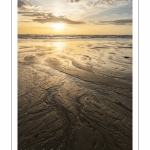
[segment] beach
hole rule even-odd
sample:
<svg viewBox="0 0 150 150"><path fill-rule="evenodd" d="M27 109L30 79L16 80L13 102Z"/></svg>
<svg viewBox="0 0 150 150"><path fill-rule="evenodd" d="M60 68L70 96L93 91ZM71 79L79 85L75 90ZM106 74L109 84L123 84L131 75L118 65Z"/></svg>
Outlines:
<svg viewBox="0 0 150 150"><path fill-rule="evenodd" d="M64 38L38 39L32 38L26 39L22 38L18 39L18 150L29 150L81 150L132 150L132 38L108 37L110 38L70 38L66 39Z"/></svg>

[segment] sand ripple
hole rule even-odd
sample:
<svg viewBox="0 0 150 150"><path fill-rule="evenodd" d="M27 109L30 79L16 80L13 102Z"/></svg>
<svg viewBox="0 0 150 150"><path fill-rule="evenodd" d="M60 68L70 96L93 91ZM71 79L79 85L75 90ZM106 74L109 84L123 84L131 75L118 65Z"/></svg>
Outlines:
<svg viewBox="0 0 150 150"><path fill-rule="evenodd" d="M132 150L132 101L131 66L129 58L122 58L122 56L126 56L130 53L121 52L117 53L118 49L110 49L105 53L102 45L98 46L99 42L97 44L93 45L93 41L88 43L86 47L85 47L82 40L83 47L87 49L87 50L81 52L76 49L72 50L69 49L70 45L64 48L62 52L55 47L52 48L35 45L38 50L33 52L29 46L25 47L20 46L18 58L18 138L18 149L37 150L51 150L49 149L58 150ZM92 47L94 47L95 53L90 52ZM111 63L116 64L117 65L111 67ZM128 49L127 45L123 45L126 46L124 52ZM124 71L120 71L120 69L127 69ZM114 70L116 66L118 69ZM108 56L105 54L109 53Z"/></svg>

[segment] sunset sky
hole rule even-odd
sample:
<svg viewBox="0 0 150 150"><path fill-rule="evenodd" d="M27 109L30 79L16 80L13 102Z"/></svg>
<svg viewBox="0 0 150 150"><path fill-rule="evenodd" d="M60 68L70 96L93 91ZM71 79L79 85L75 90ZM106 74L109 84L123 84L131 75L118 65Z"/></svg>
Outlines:
<svg viewBox="0 0 150 150"><path fill-rule="evenodd" d="M18 0L18 33L21 34L79 34L83 35L85 34L116 35L132 35L132 0Z"/></svg>

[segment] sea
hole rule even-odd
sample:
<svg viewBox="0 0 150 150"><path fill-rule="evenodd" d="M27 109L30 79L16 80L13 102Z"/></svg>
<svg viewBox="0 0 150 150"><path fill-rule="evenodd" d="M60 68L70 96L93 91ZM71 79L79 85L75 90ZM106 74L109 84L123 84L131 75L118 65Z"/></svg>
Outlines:
<svg viewBox="0 0 150 150"><path fill-rule="evenodd" d="M120 38L131 39L132 37L132 35L58 35L42 34L18 34L18 38L21 39L91 39L106 38Z"/></svg>

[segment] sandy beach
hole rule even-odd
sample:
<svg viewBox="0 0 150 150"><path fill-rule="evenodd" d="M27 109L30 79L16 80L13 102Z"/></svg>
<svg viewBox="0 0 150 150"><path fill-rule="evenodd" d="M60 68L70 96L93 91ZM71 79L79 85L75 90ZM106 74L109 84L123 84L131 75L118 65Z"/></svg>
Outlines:
<svg viewBox="0 0 150 150"><path fill-rule="evenodd" d="M28 150L95 150L132 150L132 38L103 38L101 39L22 39L18 39L18 150Z"/></svg>

